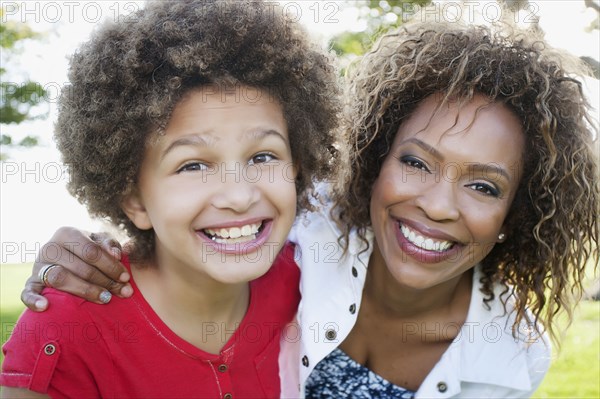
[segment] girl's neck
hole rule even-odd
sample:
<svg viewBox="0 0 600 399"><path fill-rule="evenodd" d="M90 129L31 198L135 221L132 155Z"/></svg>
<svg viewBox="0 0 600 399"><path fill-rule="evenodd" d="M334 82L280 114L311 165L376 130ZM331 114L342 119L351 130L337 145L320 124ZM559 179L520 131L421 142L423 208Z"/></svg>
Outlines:
<svg viewBox="0 0 600 399"><path fill-rule="evenodd" d="M419 289L399 283L389 271L375 243L375 248L370 259L363 297L378 309L394 318L405 319L421 319L431 317L435 318L441 315L459 314L465 317L470 301L472 282L472 269L466 272L442 283L427 288Z"/></svg>
<svg viewBox="0 0 600 399"><path fill-rule="evenodd" d="M188 265L182 265L172 261L168 263L158 257L153 264L139 268L132 265L132 272L135 283L147 302L166 325L180 337L203 350L210 353L217 353L225 344L220 333L214 335L215 340L199 339L198 331L202 331L208 325L231 332L237 329L244 317L248 308L250 297L250 284L246 282L241 284L227 284L216 281L201 271L194 269Z"/></svg>

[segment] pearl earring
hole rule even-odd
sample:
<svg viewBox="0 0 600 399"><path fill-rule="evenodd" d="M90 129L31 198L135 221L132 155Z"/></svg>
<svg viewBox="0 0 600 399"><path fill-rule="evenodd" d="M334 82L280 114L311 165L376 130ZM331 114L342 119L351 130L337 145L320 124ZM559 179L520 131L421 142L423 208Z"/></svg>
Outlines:
<svg viewBox="0 0 600 399"><path fill-rule="evenodd" d="M500 233L498 236L498 240L500 241L504 241L506 237L507 236L503 233Z"/></svg>

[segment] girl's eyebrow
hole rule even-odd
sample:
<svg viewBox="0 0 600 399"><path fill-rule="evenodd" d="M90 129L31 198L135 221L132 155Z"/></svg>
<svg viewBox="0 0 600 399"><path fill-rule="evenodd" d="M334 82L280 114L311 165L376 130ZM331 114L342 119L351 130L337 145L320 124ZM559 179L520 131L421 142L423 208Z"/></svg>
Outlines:
<svg viewBox="0 0 600 399"><path fill-rule="evenodd" d="M263 139L269 136L274 136L278 137L282 140L287 144L288 140L283 134L276 130L270 128L266 129L260 128L250 130L244 134L244 138L248 137L254 140L258 141Z"/></svg>
<svg viewBox="0 0 600 399"><path fill-rule="evenodd" d="M188 145L206 147L210 145L209 141L205 139L205 138L198 134L192 134L185 136L173 141L161 154L161 160L171 151L175 148L182 146L190 146Z"/></svg>
<svg viewBox="0 0 600 399"><path fill-rule="evenodd" d="M175 148L182 146L194 146L207 147L219 139L212 136L213 135L190 134L173 141L161 154L161 160L171 151ZM244 133L242 137L244 138L248 138L254 141L259 141L270 136L279 137L284 143L288 144L288 139L280 132L274 129L265 129L259 128L250 130ZM206 138L202 136L209 136Z"/></svg>

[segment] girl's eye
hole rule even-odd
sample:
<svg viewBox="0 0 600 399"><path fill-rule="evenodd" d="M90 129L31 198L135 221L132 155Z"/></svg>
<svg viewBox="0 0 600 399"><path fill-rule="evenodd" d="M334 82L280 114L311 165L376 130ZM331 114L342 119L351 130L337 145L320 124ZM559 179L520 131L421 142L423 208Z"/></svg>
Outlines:
<svg viewBox="0 0 600 399"><path fill-rule="evenodd" d="M208 166L205 164L201 162L189 162L184 165L176 171L176 173L189 172L200 171L204 171L208 170Z"/></svg>
<svg viewBox="0 0 600 399"><path fill-rule="evenodd" d="M424 171L428 172L430 171L424 162L412 156L405 156L400 158L400 161L410 167L418 169Z"/></svg>
<svg viewBox="0 0 600 399"><path fill-rule="evenodd" d="M476 183L466 186L472 189L485 195L491 196L494 197L499 197L500 193L499 190L492 186L488 184L482 183Z"/></svg>
<svg viewBox="0 0 600 399"><path fill-rule="evenodd" d="M274 160L275 158L272 154L266 153L261 153L252 157L249 163L251 165L265 163Z"/></svg>

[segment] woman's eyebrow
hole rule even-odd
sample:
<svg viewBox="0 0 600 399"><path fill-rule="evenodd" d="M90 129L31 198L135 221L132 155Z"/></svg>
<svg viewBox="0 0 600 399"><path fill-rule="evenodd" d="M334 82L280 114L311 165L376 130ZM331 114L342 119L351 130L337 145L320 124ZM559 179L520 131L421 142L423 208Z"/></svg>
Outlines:
<svg viewBox="0 0 600 399"><path fill-rule="evenodd" d="M498 175L503 176L507 181L512 181L511 177L505 169L495 163L486 163L470 162L465 164L470 172L483 172L487 175ZM408 143L412 143L418 146L427 152L431 154L440 161L444 161L444 156L437 149L421 140L415 137L411 137L399 143L402 145Z"/></svg>
<svg viewBox="0 0 600 399"><path fill-rule="evenodd" d="M412 143L420 147L427 152L431 154L438 159L442 161L444 160L444 156L436 149L430 145L419 139L415 137L411 137L401 142L400 145L402 145L408 143Z"/></svg>
<svg viewBox="0 0 600 399"><path fill-rule="evenodd" d="M504 177L508 182L512 181L511 177L507 172L505 168L502 167L495 163L481 163L474 162L470 163L467 163L467 167L470 172L482 172L486 177L493 176L497 176L499 175Z"/></svg>

